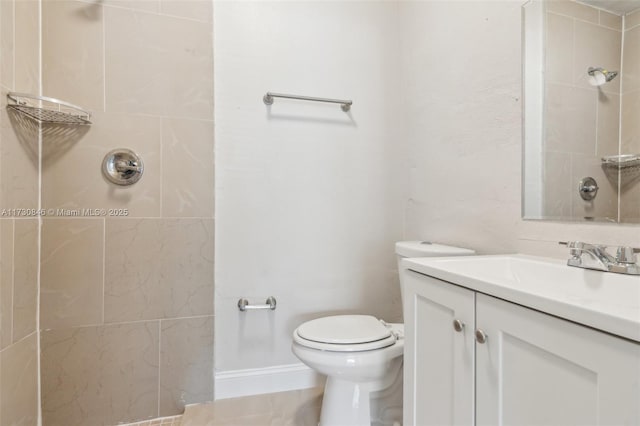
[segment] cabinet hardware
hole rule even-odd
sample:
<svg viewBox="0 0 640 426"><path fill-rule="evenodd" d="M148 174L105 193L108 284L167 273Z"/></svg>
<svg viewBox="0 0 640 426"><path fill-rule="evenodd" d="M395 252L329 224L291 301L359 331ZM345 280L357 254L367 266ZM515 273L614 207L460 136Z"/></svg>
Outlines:
<svg viewBox="0 0 640 426"><path fill-rule="evenodd" d="M488 337L481 329L476 329L475 334L476 341L480 344L484 344L487 341Z"/></svg>
<svg viewBox="0 0 640 426"><path fill-rule="evenodd" d="M464 328L465 324L461 320L457 319L456 319L454 320L453 321L453 327L456 332L462 332Z"/></svg>

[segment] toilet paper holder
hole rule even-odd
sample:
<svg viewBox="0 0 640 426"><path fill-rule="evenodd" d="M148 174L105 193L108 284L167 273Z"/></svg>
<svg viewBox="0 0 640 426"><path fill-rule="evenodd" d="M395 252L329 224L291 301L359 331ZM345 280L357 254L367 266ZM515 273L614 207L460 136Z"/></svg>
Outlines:
<svg viewBox="0 0 640 426"><path fill-rule="evenodd" d="M276 308L276 300L273 296L269 296L266 301L265 304L251 305L246 298L240 298L237 303L238 309L242 312L249 310L266 310L264 309L275 310Z"/></svg>

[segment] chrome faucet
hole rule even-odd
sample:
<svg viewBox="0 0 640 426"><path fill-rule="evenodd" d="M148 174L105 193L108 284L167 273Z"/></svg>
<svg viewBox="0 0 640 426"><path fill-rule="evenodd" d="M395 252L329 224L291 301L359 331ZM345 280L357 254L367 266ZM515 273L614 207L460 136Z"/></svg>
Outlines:
<svg viewBox="0 0 640 426"><path fill-rule="evenodd" d="M640 253L640 249L622 246L617 247L616 256L614 257L606 251L607 246L603 245L597 245L576 241L569 242L560 242L560 244L567 245L570 251L572 257L567 261L567 265L570 266L631 275L640 275L640 266L637 262L637 258L636 253Z"/></svg>

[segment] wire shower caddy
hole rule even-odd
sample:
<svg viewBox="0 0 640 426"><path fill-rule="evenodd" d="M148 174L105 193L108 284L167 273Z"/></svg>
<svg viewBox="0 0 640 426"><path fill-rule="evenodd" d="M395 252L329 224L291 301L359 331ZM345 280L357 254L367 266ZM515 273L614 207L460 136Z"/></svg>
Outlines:
<svg viewBox="0 0 640 426"><path fill-rule="evenodd" d="M8 103L7 107L27 116L40 123L51 123L77 125L86 125L91 124L91 113L76 105L53 98L22 93L11 92L7 94Z"/></svg>

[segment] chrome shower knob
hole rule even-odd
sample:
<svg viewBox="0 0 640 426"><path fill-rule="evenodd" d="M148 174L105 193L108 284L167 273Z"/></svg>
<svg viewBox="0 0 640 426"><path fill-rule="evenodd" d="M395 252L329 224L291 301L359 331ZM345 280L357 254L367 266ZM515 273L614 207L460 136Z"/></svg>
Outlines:
<svg viewBox="0 0 640 426"><path fill-rule="evenodd" d="M105 157L102 164L102 170L103 174L108 181L117 185L124 186L132 185L140 180L144 171L144 165L140 157L134 152L128 149L121 148L110 151Z"/></svg>

